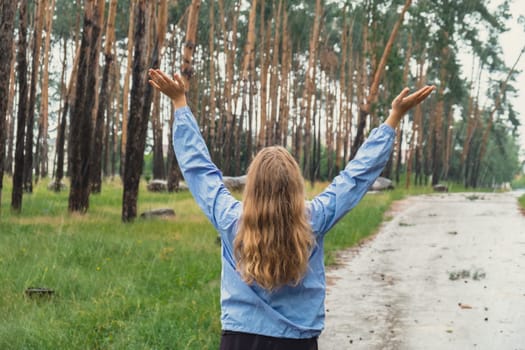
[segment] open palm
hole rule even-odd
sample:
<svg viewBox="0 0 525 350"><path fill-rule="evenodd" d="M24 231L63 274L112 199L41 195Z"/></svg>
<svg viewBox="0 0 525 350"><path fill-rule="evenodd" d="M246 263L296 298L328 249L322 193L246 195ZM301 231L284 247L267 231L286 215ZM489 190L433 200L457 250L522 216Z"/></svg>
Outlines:
<svg viewBox="0 0 525 350"><path fill-rule="evenodd" d="M408 111L426 99L435 88L435 86L428 85L420 89L409 95L408 96L409 90L408 88L404 88L400 94L393 100L391 105L393 112L403 115Z"/></svg>

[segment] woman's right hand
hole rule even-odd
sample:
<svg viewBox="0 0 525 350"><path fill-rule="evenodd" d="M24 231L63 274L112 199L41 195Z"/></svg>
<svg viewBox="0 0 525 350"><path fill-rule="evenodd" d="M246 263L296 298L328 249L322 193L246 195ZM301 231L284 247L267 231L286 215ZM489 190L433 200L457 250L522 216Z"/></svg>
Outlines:
<svg viewBox="0 0 525 350"><path fill-rule="evenodd" d="M175 108L177 109L183 107L187 105L185 93L185 88L184 81L179 74L174 74L173 79L171 78L159 69L150 69L148 72L150 78L149 83L154 87L163 93L171 99Z"/></svg>

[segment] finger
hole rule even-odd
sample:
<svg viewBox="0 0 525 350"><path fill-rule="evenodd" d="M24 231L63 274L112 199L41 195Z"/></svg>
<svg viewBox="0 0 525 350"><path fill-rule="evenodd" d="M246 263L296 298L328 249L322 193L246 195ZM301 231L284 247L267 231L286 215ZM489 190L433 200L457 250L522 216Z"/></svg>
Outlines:
<svg viewBox="0 0 525 350"><path fill-rule="evenodd" d="M149 83L155 88L159 90L161 90L161 88L155 81L151 80L149 80Z"/></svg>
<svg viewBox="0 0 525 350"><path fill-rule="evenodd" d="M421 99L423 100L427 98L435 89L435 86L426 86L423 90L420 96Z"/></svg>
<svg viewBox="0 0 525 350"><path fill-rule="evenodd" d="M150 77L152 81L156 83L156 84L160 89L162 86L166 86L167 82L162 75L161 73L160 75L160 70L155 69L151 69L149 72Z"/></svg>
<svg viewBox="0 0 525 350"><path fill-rule="evenodd" d="M154 76L156 77L160 76L160 70L156 69L151 69L151 67L148 71L148 72L150 76Z"/></svg>
<svg viewBox="0 0 525 350"><path fill-rule="evenodd" d="M159 86L165 84L165 81L162 76L159 72L158 70L150 70L149 73L151 80L152 80Z"/></svg>
<svg viewBox="0 0 525 350"><path fill-rule="evenodd" d="M167 74L160 70L157 70L157 72L159 75L159 76L164 82L168 83L170 82L174 80L170 78Z"/></svg>
<svg viewBox="0 0 525 350"><path fill-rule="evenodd" d="M407 87L406 86L394 100L394 103L397 103L401 101L407 96L409 92L409 88Z"/></svg>
<svg viewBox="0 0 525 350"><path fill-rule="evenodd" d="M174 81L178 83L183 88L185 88L185 82L183 78L178 74L174 74Z"/></svg>
<svg viewBox="0 0 525 350"><path fill-rule="evenodd" d="M433 90L433 87L431 86L425 86L414 93L413 96L416 100L421 101L425 99Z"/></svg>
<svg viewBox="0 0 525 350"><path fill-rule="evenodd" d="M148 76L152 79L156 77L156 73L155 70L151 69L149 69L148 72Z"/></svg>

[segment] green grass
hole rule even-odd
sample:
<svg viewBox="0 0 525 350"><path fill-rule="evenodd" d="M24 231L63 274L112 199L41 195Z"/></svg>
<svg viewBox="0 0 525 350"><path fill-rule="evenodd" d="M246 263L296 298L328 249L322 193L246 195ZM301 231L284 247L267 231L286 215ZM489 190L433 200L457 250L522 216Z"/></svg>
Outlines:
<svg viewBox="0 0 525 350"><path fill-rule="evenodd" d="M519 203L521 208L525 211L525 195L523 195L519 197L518 201Z"/></svg>
<svg viewBox="0 0 525 350"><path fill-rule="evenodd" d="M6 177L0 217L0 349L218 349L220 336L220 248L216 243L216 232L202 214L189 193L165 194L148 193L143 183L139 196L139 213L151 208L168 207L175 209L176 219L136 220L132 223L123 224L120 219L122 191L119 182L104 183L102 194L91 196L90 209L86 215L69 214L67 210L68 192L54 193L47 190L45 182L35 186L34 194L24 194L22 214L15 214L10 211L11 180ZM326 238L326 260L328 264L334 263L337 251L352 245L376 231L391 203L407 194L423 192L418 189L409 192L398 190L366 196L359 205L333 228ZM38 300L28 298L23 292L30 287L45 287L55 290L55 296ZM308 188L308 195L312 196L322 190L326 184L318 184L313 188Z"/></svg>
<svg viewBox="0 0 525 350"><path fill-rule="evenodd" d="M7 199L3 198L0 226L0 349L200 349L217 348L220 329L219 308L220 249L215 243L216 233L197 208L189 193L170 194L150 194L141 189L139 211L157 207L173 207L178 217L173 220L137 220L131 224L123 224L120 220L120 204L122 193L117 184L105 185L103 194L91 197L91 207L88 214L81 216L67 214L67 193L54 194L39 185L33 194L24 196L22 213L16 216L10 212ZM49 299L33 300L26 297L23 292L29 287L46 287L56 290L56 295Z"/></svg>

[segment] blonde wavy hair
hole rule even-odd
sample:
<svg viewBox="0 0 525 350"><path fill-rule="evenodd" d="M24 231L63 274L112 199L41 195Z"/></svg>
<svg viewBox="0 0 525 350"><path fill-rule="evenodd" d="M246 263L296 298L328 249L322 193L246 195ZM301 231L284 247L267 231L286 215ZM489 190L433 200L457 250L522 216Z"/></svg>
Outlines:
<svg viewBox="0 0 525 350"><path fill-rule="evenodd" d="M265 148L258 153L249 167L243 197L243 211L240 221L237 235L234 242L234 253L237 260L237 268L246 283L251 284L255 282L264 289L272 291L286 285L297 285L302 279L307 271L309 259L315 240L306 214L304 180L298 165L295 160L285 148L276 146Z"/></svg>

